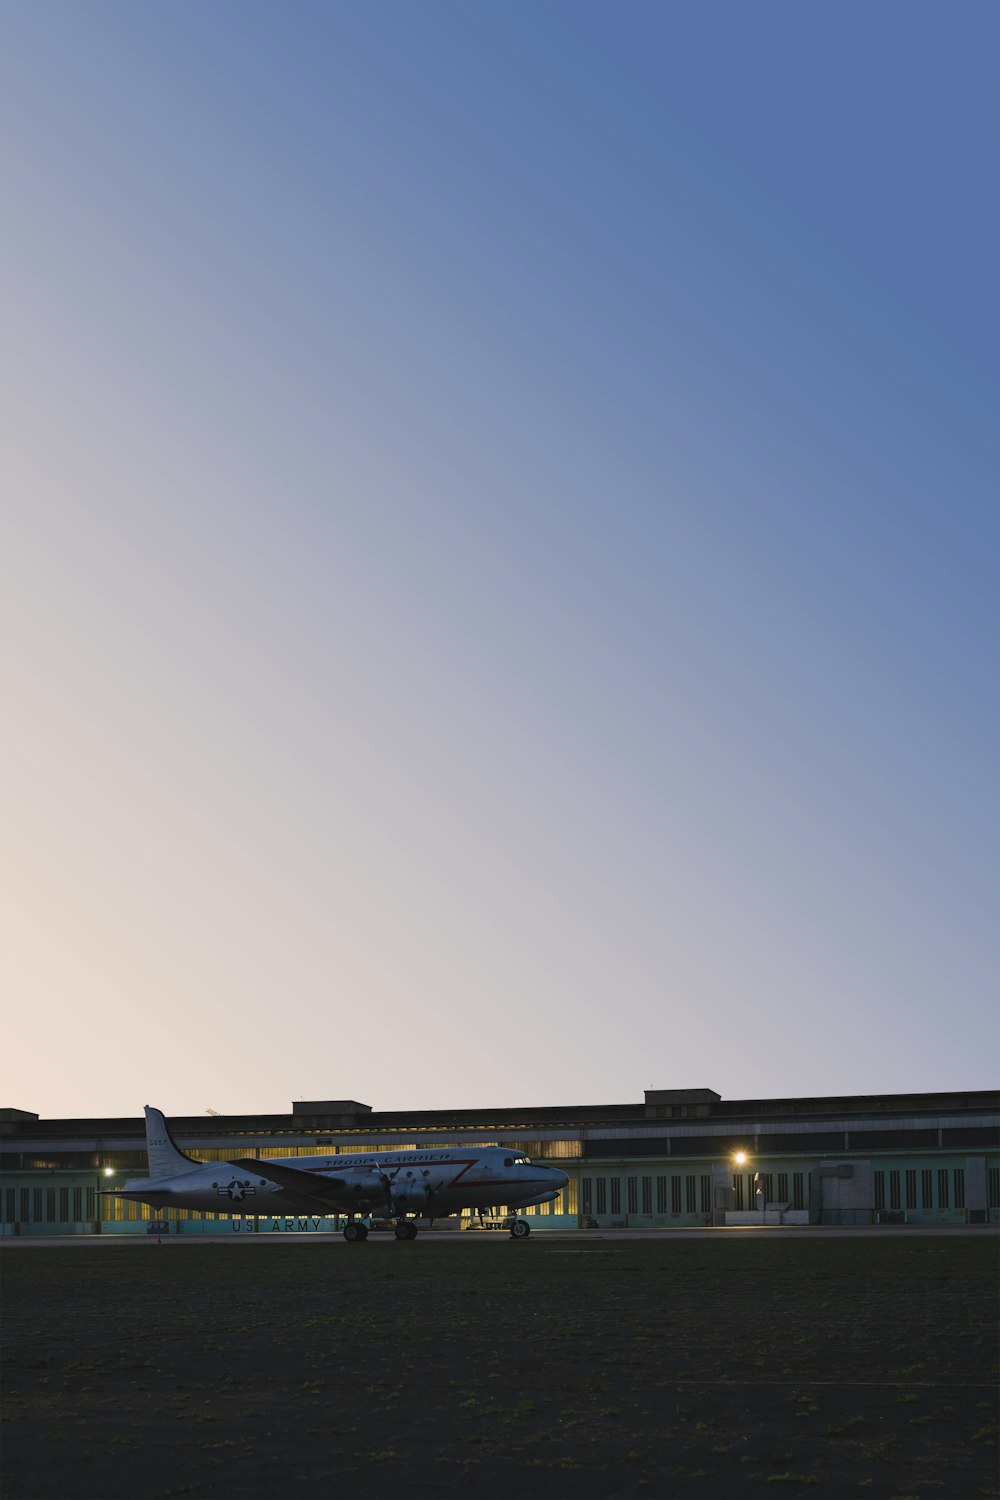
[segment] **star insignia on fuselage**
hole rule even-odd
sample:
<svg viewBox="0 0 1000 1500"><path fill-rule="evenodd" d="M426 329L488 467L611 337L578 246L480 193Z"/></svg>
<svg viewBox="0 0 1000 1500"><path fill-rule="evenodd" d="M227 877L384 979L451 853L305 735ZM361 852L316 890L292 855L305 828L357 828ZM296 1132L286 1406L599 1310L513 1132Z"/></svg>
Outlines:
<svg viewBox="0 0 1000 1500"><path fill-rule="evenodd" d="M226 1188L220 1187L218 1191L220 1196L226 1195L231 1201L236 1202L244 1200L247 1194L256 1191L248 1183L234 1178Z"/></svg>

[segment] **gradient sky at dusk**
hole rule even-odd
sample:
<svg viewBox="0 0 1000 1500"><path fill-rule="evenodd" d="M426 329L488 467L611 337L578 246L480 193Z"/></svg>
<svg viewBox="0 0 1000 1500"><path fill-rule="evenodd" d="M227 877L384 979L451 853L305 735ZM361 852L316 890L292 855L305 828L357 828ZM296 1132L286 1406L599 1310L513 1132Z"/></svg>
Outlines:
<svg viewBox="0 0 1000 1500"><path fill-rule="evenodd" d="M997 503L997 6L992 3L421 3L130 3L24 0L4 5L3 148L4 1037L0 1102L50 1115L277 1111L296 1098L357 1098L383 1108L627 1101L651 1087L711 1086L728 1097L989 1087L996 1082L1000 880Z"/></svg>

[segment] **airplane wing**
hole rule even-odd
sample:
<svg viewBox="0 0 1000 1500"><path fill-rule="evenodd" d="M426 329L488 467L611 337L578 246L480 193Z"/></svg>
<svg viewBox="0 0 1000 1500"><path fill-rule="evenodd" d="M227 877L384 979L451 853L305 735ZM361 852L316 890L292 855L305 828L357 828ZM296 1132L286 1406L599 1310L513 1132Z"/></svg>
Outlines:
<svg viewBox="0 0 1000 1500"><path fill-rule="evenodd" d="M317 1207L341 1212L345 1211L345 1184L343 1179L332 1179L296 1168L253 1159L235 1159L232 1164L270 1182L286 1190L290 1197L303 1204L311 1211Z"/></svg>

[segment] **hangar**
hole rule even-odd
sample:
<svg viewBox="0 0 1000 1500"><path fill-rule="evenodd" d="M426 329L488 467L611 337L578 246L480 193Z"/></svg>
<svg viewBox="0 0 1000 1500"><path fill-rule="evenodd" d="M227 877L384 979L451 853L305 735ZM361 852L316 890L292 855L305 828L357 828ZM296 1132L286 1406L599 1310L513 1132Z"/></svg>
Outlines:
<svg viewBox="0 0 1000 1500"><path fill-rule="evenodd" d="M170 1117L171 1129L184 1152L207 1161L252 1156L267 1157L502 1143L541 1160L556 1160L571 1179L560 1200L529 1209L535 1229L675 1227L736 1223L856 1224L885 1222L948 1225L1000 1223L1000 1091L726 1100L709 1088L646 1090L642 1103L380 1112L354 1100L298 1101L283 1115ZM141 1175L146 1166L143 1118L43 1119L27 1110L0 1108L0 1205L3 1235L134 1233L150 1229L152 1209L113 1196L116 1175ZM240 1216L171 1210L166 1214L175 1233L219 1233L265 1227ZM461 1228L480 1227L469 1215Z"/></svg>

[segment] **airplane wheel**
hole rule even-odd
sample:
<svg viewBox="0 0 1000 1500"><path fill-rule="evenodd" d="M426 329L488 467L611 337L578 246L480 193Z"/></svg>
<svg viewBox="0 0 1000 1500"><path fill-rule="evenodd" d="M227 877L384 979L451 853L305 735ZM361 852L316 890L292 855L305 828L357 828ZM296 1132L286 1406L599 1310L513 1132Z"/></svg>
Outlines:
<svg viewBox="0 0 1000 1500"><path fill-rule="evenodd" d="M395 1226L395 1235L397 1239L407 1241L414 1240L417 1235L417 1226L407 1221L402 1221Z"/></svg>
<svg viewBox="0 0 1000 1500"><path fill-rule="evenodd" d="M343 1230L343 1237L349 1242L353 1242L363 1240L367 1238L367 1228L362 1224L355 1222L349 1222Z"/></svg>
<svg viewBox="0 0 1000 1500"><path fill-rule="evenodd" d="M530 1226L526 1220L517 1218L511 1227L510 1232L511 1237L517 1239L526 1239L529 1235L531 1231Z"/></svg>

